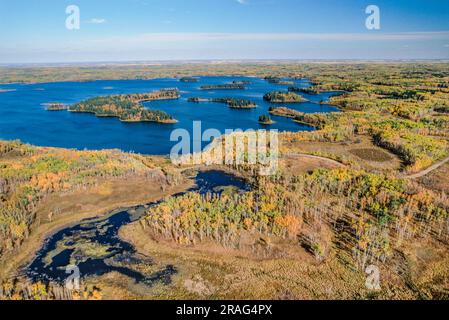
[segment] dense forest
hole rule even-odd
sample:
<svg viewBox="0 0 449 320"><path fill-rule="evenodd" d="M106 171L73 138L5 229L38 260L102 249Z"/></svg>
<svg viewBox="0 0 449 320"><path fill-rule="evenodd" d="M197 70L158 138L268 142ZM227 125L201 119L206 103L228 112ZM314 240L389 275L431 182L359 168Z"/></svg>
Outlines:
<svg viewBox="0 0 449 320"><path fill-rule="evenodd" d="M281 78L274 76L269 76L264 78L265 80L272 84L285 85L293 85L294 83L293 81L289 80L282 80Z"/></svg>
<svg viewBox="0 0 449 320"><path fill-rule="evenodd" d="M288 90L290 92L294 92L307 94L312 95L316 95L320 93L320 91L314 88L305 88L293 87L289 87Z"/></svg>
<svg viewBox="0 0 449 320"><path fill-rule="evenodd" d="M227 98L215 98L210 100L213 102L222 103L223 103L227 104L230 108L239 109L249 109L254 108L256 107L256 103L252 102L253 101L243 99Z"/></svg>
<svg viewBox="0 0 449 320"><path fill-rule="evenodd" d="M265 94L263 98L267 101L273 103L298 103L306 101L303 97L295 93L291 92L282 92L278 91L280 92L272 92Z"/></svg>
<svg viewBox="0 0 449 320"><path fill-rule="evenodd" d="M196 97L195 97L188 98L188 101L197 103L202 102L210 102L223 103L227 104L230 108L237 109L247 109L256 108L257 106L255 102L248 100L244 99L228 98L215 98L209 99Z"/></svg>

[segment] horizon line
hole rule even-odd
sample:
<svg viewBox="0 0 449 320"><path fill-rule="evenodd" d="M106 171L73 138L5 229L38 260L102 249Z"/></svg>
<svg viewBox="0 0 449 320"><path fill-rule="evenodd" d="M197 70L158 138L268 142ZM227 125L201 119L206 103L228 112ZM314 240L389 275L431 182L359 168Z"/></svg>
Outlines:
<svg viewBox="0 0 449 320"><path fill-rule="evenodd" d="M375 59L355 58L315 59L290 58L286 59L267 58L259 59L212 59L161 59L153 60L149 59L141 60L94 60L90 61L46 62L12 62L4 63L0 62L0 67L36 66L64 66L87 65L153 65L176 64L214 64L237 63L246 63L250 62L259 63L282 62L292 62L297 63L306 62L311 63L315 62L319 63L328 62L326 63L339 62L363 62L367 63L372 62L430 62L449 63L449 59L431 58L415 58L411 59L403 58L381 58Z"/></svg>

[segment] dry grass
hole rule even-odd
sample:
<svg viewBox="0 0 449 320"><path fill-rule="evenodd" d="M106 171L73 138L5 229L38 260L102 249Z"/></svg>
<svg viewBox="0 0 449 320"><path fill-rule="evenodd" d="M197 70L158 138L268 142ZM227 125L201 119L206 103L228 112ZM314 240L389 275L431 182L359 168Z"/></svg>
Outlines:
<svg viewBox="0 0 449 320"><path fill-rule="evenodd" d="M350 151L349 152L366 161L371 162L385 162L392 161L394 157L385 151L373 148L360 148L355 149L350 149Z"/></svg>
<svg viewBox="0 0 449 320"><path fill-rule="evenodd" d="M334 169L337 168L337 165L324 160L318 159L309 158L301 156L295 157L287 157L283 158L280 162L280 166L292 174L296 175L300 175L304 173L310 172L318 168Z"/></svg>
<svg viewBox="0 0 449 320"><path fill-rule="evenodd" d="M374 145L369 136L358 136L355 142L350 144L346 143L319 142L315 141L311 142L307 141L282 141L281 151L285 153L303 153L319 155L338 160L344 163L349 164L355 168L378 171L397 171L401 169L401 162L398 157L381 148Z"/></svg>

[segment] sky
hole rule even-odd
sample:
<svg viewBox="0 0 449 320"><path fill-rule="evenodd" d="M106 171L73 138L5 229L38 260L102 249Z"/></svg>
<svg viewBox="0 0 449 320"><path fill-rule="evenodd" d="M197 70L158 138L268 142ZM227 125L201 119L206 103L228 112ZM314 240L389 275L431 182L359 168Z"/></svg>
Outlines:
<svg viewBox="0 0 449 320"><path fill-rule="evenodd" d="M449 59L449 0L264 0L33 0L0 0L0 64L129 61L188 60L295 59L299 60L376 59ZM79 29L68 29L65 22L69 17L65 9L71 5L76 5L80 11ZM379 29L368 29L366 8L372 4L379 8Z"/></svg>

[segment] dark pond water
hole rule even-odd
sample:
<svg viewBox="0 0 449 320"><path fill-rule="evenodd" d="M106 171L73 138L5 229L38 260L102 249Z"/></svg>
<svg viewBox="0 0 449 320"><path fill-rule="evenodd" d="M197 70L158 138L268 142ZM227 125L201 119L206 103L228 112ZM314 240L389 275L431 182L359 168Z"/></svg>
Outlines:
<svg viewBox="0 0 449 320"><path fill-rule="evenodd" d="M157 281L166 284L170 283L172 275L176 273L176 267L172 265L167 265L150 274L139 272L136 266L143 265L150 266L154 264L151 258L137 253L132 245L118 238L118 231L123 226L142 217L149 206L155 205L159 202L144 205L116 211L104 217L84 220L78 224L59 231L47 239L44 245L37 253L35 258L31 264L24 268L24 274L33 281L54 282L63 283L71 273L66 274L66 267L70 265L76 265L79 269L81 277L98 276L115 271L132 278L136 281L150 285ZM195 178L196 186L189 190L204 194L208 192L220 193L223 187L234 187L238 193L249 190L249 185L244 181L232 175L219 171L200 171Z"/></svg>
<svg viewBox="0 0 449 320"><path fill-rule="evenodd" d="M267 114L270 106L274 105L263 100L263 94L272 91L287 91L289 86L270 83L262 79L238 77L201 77L197 83L183 83L176 79L132 80L113 81L69 82L34 84L20 84L0 85L0 138L9 140L18 139L35 145L82 149L110 149L114 148L146 154L164 155L169 153L175 142L170 142L170 134L174 129L183 128L192 133L193 121L202 121L202 131L209 129L217 129L224 134L226 129L256 129L267 128L258 122L259 115ZM113 118L98 118L90 114L74 114L66 111L56 112L46 112L44 104L51 102L61 102L70 105L92 97L104 95L147 92L172 87L179 88L182 97L178 100L150 102L145 104L148 108L164 110L178 120L178 124L136 123L123 123ZM211 98L230 97L248 99L257 103L258 108L249 110L236 110L219 103L187 103L188 97L198 97ZM310 102L295 104L287 104L290 108L309 113L338 111L336 107L326 104L317 104L312 102L328 101L329 97L338 93L327 92L317 95L304 95ZM295 123L290 119L279 117L272 117L277 123L268 127L282 131L305 131L314 130L311 127ZM252 82L243 90L215 90L208 91L200 90L200 86L211 84L226 84L234 80L246 80ZM295 86L307 88L311 85L307 79L295 80Z"/></svg>

